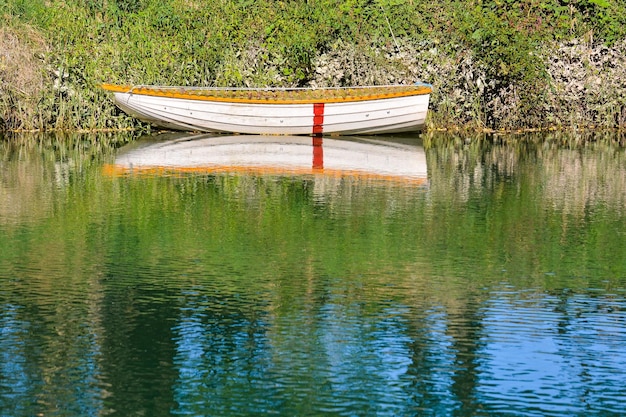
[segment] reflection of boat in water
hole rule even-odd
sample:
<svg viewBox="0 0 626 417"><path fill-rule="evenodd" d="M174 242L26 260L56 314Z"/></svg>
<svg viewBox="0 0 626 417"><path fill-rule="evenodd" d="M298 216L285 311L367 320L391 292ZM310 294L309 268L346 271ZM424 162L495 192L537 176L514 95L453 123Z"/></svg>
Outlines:
<svg viewBox="0 0 626 417"><path fill-rule="evenodd" d="M363 178L400 181L420 184L426 182L427 175L425 151L417 139L355 137L329 138L325 137L240 135L228 136L205 134L198 135L178 134L167 134L151 138L141 139L121 149L114 164L106 167L107 172L114 175L135 174L148 174L159 175L177 173L244 173L282 175L357 176Z"/></svg>

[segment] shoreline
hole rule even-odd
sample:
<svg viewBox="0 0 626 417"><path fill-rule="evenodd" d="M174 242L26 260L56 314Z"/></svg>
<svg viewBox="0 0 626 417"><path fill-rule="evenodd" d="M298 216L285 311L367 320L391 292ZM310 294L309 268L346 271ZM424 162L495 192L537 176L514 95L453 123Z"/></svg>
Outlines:
<svg viewBox="0 0 626 417"><path fill-rule="evenodd" d="M401 136L409 136L413 134L444 133L480 134L495 135L513 135L531 133L546 133L561 132L566 134L587 133L604 133L611 132L617 134L626 134L626 128L622 127L618 127L612 128L608 127L552 126L553 127L535 128L527 128L500 130L485 128L435 127L413 132L408 132L397 134ZM0 135L13 134L35 134L58 133L68 134L113 133L143 133L150 134L170 132L176 132L193 134L203 132L182 131L159 129L145 129L141 127L129 128L103 128L85 129L81 128L77 129L58 128L46 129L28 129L0 130ZM339 135L329 134L326 136L335 138L344 136L348 137L352 135ZM290 135L274 134L272 135L258 135L261 136L292 136ZM228 133L215 133L215 136L219 136L228 135ZM232 133L232 135L242 135L244 134ZM387 135L371 135L374 137ZM305 137L309 135L296 135Z"/></svg>

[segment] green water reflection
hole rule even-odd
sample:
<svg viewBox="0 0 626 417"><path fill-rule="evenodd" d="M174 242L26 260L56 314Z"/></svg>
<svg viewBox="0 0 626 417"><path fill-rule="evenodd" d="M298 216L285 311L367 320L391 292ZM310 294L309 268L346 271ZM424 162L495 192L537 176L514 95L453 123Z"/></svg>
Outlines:
<svg viewBox="0 0 626 417"><path fill-rule="evenodd" d="M382 176L325 174L318 171L283 174L275 170L120 172L110 170L134 138L124 135L11 137L0 141L0 416L318 415L459 416L494 415L618 416L624 412L626 310L626 155L615 134L589 137L551 135L498 138L433 135L388 139L427 163L427 182L390 181ZM323 154L329 171L331 148Z"/></svg>

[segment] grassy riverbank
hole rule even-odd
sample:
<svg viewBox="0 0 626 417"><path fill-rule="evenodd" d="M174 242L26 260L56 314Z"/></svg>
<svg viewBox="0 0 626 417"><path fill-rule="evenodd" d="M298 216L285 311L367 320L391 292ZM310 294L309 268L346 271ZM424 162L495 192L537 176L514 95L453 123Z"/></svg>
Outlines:
<svg viewBox="0 0 626 417"><path fill-rule="evenodd" d="M286 86L409 83L422 80L434 84L428 127L434 129L462 127L494 130L557 127L626 127L626 8L616 0L562 0L402 1L394 0L337 2L332 0L265 2L241 0L0 0L0 75L0 130L37 129L117 129L138 127L137 122L119 112L99 86L103 82L145 84L242 86Z"/></svg>

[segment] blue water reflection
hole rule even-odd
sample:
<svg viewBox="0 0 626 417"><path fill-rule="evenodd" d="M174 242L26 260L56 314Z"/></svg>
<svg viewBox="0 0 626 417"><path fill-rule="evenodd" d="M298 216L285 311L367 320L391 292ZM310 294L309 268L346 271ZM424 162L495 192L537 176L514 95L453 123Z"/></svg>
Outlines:
<svg viewBox="0 0 626 417"><path fill-rule="evenodd" d="M626 362L626 352L623 348L626 337L626 318L623 313L626 307L623 297L604 296L596 298L583 295L556 296L509 291L497 293L488 301L484 314L482 345L479 355L482 379L480 391L486 403L512 411L532 415L584 415L623 412L626 396L624 389Z"/></svg>
<svg viewBox="0 0 626 417"><path fill-rule="evenodd" d="M226 305L205 295L206 291L201 287L184 292L185 303L180 308L180 318L173 330L176 349L174 364L178 371L178 377L174 385L174 395L177 406L172 412L177 415L247 415L267 411L274 390L269 387L274 384L267 378L269 362L267 357L269 348L265 334L265 326L262 320L250 319L244 314L238 311L238 306Z"/></svg>
<svg viewBox="0 0 626 417"><path fill-rule="evenodd" d="M58 335L44 335L39 339L31 333L41 333L42 329L36 324L20 319L23 307L7 304L0 311L0 415L7 417L37 415L82 416L92 416L101 415L105 410L103 399L106 395L106 390L101 381L101 374L98 363L99 359L99 349L93 334L85 333L70 340L64 338L63 329L57 328ZM70 343L57 347L53 345L60 342L54 339L63 339ZM87 322L80 325L87 327Z"/></svg>
<svg viewBox="0 0 626 417"><path fill-rule="evenodd" d="M437 305L425 312L418 306L395 305L374 316L364 314L359 305L346 305L329 300L317 312L297 317L273 318L269 315L257 323L225 316L211 322L206 301L198 294L181 310L182 318L176 328L177 352L175 360L179 373L175 391L178 407L174 413L184 415L246 415L263 413L289 415L310 415L322 412L334 415L364 415L438 415L454 413L465 415L619 415L623 410L626 324L624 299L582 296L560 297L535 291L510 290L496 291L479 308L480 323L474 323L480 330L473 355L466 348L475 342L455 337L454 318L447 315L445 307ZM220 323L230 322L232 336L225 339Z"/></svg>
<svg viewBox="0 0 626 417"><path fill-rule="evenodd" d="M29 398L28 391L31 385L31 381L26 372L25 366L27 362L24 356L20 350L20 335L27 331L27 326L20 322L15 311L18 307L14 305L6 305L2 310L3 315L0 315L0 374L3 377L0 383L1 392L3 396L7 398L6 403L16 405L13 411L16 415L25 414L25 410L21 406Z"/></svg>

